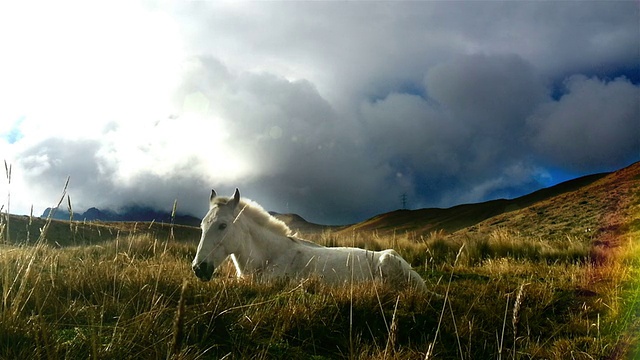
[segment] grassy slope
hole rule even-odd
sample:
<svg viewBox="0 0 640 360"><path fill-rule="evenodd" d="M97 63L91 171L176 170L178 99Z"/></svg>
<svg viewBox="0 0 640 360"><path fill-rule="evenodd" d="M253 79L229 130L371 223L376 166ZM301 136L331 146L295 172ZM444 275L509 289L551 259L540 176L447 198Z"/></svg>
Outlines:
<svg viewBox="0 0 640 360"><path fill-rule="evenodd" d="M272 213L272 215L286 223L292 231L307 234L321 233L325 231L331 231L340 230L346 226L321 225L309 222L300 216L296 214L286 214Z"/></svg>
<svg viewBox="0 0 640 360"><path fill-rule="evenodd" d="M640 166L636 165L601 178L586 186L489 219L449 235L442 233L368 236L359 232L319 234L313 240L334 245L359 245L371 248L394 247L413 264L434 291L447 296L443 298L365 285L330 288L317 281L263 284L228 278L228 268L214 281L202 284L191 275L189 265L198 235L198 229L174 227L174 239L170 234L171 228L160 224L86 224L52 223L44 242L34 245L0 247L0 272L2 304L0 311L0 358L205 358L379 358L414 359L547 358L558 359L627 358L635 352L640 331ZM17 230L26 228L29 218L11 219L11 241L23 242ZM43 224L32 218L29 239L33 239Z"/></svg>
<svg viewBox="0 0 640 360"><path fill-rule="evenodd" d="M579 189L605 177L608 174L596 174L569 181L511 200L501 199L475 204L465 204L446 209L434 208L415 210L401 210L379 215L370 219L347 228L342 231L376 231L384 233L388 233L393 231L400 232L410 231L425 234L434 231L443 230L448 233L454 232L476 224L487 219L506 213L525 208L537 203L553 198L559 195Z"/></svg>
<svg viewBox="0 0 640 360"><path fill-rule="evenodd" d="M131 234L144 232L151 234L160 239L169 239L173 234L173 238L185 241L197 241L200 236L199 228L181 225L174 225L162 223L114 222L88 221L64 221L51 219L47 231L47 236L42 239L45 243L59 247L96 244L113 240L118 237L125 237ZM9 220L9 235L3 234L3 239L7 242L17 244L33 244L37 242L43 229L47 223L47 219L38 217L20 216L10 215ZM5 230L7 225L5 218L4 222Z"/></svg>
<svg viewBox="0 0 640 360"><path fill-rule="evenodd" d="M602 178L608 174L596 174L569 181L511 200L500 199L476 204L465 204L446 209L437 208L414 210L400 210L379 215L363 222L349 226L328 226L310 223L296 214L273 214L285 222L293 229L302 233L311 234L326 231L341 231L346 234L351 232L376 231L385 234L396 232L403 233L409 231L422 235L441 230L450 233L473 226L487 219L543 202L556 196L582 188ZM66 221L51 219L48 239L56 239L61 246L83 244L90 244L113 239L119 234L126 235L139 230L151 231L160 237L169 235L172 227L176 238L195 241L199 236L199 229L194 227L161 223L149 224L134 222L73 221L72 226ZM46 218L10 215L9 241L15 243L32 243L36 241L46 222Z"/></svg>
<svg viewBox="0 0 640 360"><path fill-rule="evenodd" d="M508 213L498 215L476 225L463 230L471 232L479 231L484 232L490 231L497 226L509 227L529 236L551 238L569 235L588 235L595 241L602 241L606 238L611 237L618 239L622 234L630 231L632 226L638 226L638 213L634 213L633 207L638 201L638 187L640 183L640 162L629 167L607 175L593 182L572 191L563 192L552 197L537 201L525 208Z"/></svg>
<svg viewBox="0 0 640 360"><path fill-rule="evenodd" d="M586 282L584 286L585 294L592 296L602 295L613 288L618 289L609 296L615 296L619 301L611 298L610 303L615 305L610 310L621 318L611 326L619 326L623 335L612 353L612 358L624 358L623 354L636 353L631 358L640 358L640 163L636 163L628 167L607 175L594 182L572 191L562 193L523 209L497 216L454 234L458 237L468 237L472 234L490 234L498 228L504 228L517 233L531 242L546 240L561 243L575 241L581 238L588 241L590 266L585 269ZM602 297L595 298L601 302Z"/></svg>

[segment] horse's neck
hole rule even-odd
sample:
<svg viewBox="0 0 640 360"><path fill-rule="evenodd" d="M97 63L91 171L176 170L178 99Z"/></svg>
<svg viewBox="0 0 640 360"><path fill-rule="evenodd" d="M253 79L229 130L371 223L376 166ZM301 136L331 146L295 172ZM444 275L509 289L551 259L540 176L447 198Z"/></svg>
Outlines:
<svg viewBox="0 0 640 360"><path fill-rule="evenodd" d="M258 271L263 270L266 265L273 264L275 259L291 248L292 243L290 239L283 235L258 226L243 226L243 245L234 253L237 260L237 265L243 273Z"/></svg>

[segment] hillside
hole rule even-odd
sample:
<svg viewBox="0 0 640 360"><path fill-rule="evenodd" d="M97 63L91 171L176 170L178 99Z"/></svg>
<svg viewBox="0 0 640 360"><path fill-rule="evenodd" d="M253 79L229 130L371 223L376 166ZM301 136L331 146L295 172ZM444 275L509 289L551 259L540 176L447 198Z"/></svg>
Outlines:
<svg viewBox="0 0 640 360"><path fill-rule="evenodd" d="M640 163L635 163L628 167L606 175L573 191L569 191L535 202L531 206L508 213L497 215L466 229L472 232L490 232L496 227L506 227L519 231L524 235L536 237L548 237L574 235L588 233L597 241L606 242L622 233L640 230Z"/></svg>
<svg viewBox="0 0 640 360"><path fill-rule="evenodd" d="M321 233L324 231L331 230L333 231L342 229L346 226L339 226L323 225L309 222L302 217L296 214L282 214L275 212L268 212L273 216L286 223L292 231L304 234Z"/></svg>
<svg viewBox="0 0 640 360"><path fill-rule="evenodd" d="M492 212L504 212L449 234L438 233L420 238L412 234L368 236L350 233L325 232L326 228L291 214L275 214L295 228L323 232L313 240L327 246L356 246L374 249L394 248L422 276L432 293L418 293L409 288L396 291L385 284L329 286L318 280L265 282L233 278L235 270L231 260L221 267L213 281L199 281L190 267L200 234L199 228L151 222L62 221L22 216L0 216L0 234L9 227L11 245L0 237L0 277L5 285L0 325L0 358L18 359L39 358L128 358L188 358L346 358L353 348L354 358L393 359L425 359L425 349L433 348L437 359L529 358L534 359L614 359L637 358L640 328L640 243L640 164L636 164L615 173L580 179L509 201L505 200L440 209L384 214L367 223L392 228L384 219L410 220L414 213L438 216L439 225L458 226L464 221L473 222ZM41 231L46 231L46 246L34 245ZM418 229L431 223L398 224Z"/></svg>
<svg viewBox="0 0 640 360"><path fill-rule="evenodd" d="M430 208L415 210L399 210L379 215L360 223L344 228L342 232L365 231L375 231L382 234L394 232L401 233L410 231L422 235L441 230L450 233L473 226L486 220L494 217L527 208L531 206L583 188L611 175L610 173L601 173L582 177L540 190L524 196L510 200L502 199L473 204L464 204L445 209L437 208ZM637 168L638 164L631 165Z"/></svg>
<svg viewBox="0 0 640 360"><path fill-rule="evenodd" d="M3 232L3 240L7 241L5 230L9 229L8 242L16 244L33 244L37 242L41 233L46 229L44 242L57 247L96 244L115 239L119 237L123 238L130 234L148 233L161 240L170 239L191 242L198 242L200 235L200 229L196 227L154 222L134 222L68 221L52 219L48 222L46 218L10 215L7 222L7 217L0 218L0 228Z"/></svg>
<svg viewBox="0 0 640 360"><path fill-rule="evenodd" d="M358 224L339 227L314 224L295 214L271 213L286 223L294 231L303 234L317 234L329 230L337 233L368 232L374 231L382 235L395 233L412 232L418 235L426 235L437 230L451 234L459 231L478 232L488 232L496 226L508 227L529 235L544 236L590 231L606 231L601 228L603 222L611 223L611 219L603 219L617 209L622 209L638 195L631 190L640 186L640 162L627 167L612 173L595 174L572 180L511 200L501 199L481 203L460 205L445 209L433 208L414 210L399 210L379 215ZM144 230L166 238L170 235L171 225L167 222L148 220L144 217L137 221L120 221L125 218L109 219L115 214L96 210L87 211L89 216L98 212L107 217L107 221L97 221L93 218L72 222L52 219L48 236L62 245L95 243L137 231ZM9 225L11 242L34 242L46 222L44 218L11 215ZM192 224L200 219L186 219L190 226L173 224L175 238L183 236L190 241L197 241L200 235L200 229ZM138 212L136 216L160 217L165 220L166 214L155 212ZM640 226L640 220L636 220L632 226Z"/></svg>

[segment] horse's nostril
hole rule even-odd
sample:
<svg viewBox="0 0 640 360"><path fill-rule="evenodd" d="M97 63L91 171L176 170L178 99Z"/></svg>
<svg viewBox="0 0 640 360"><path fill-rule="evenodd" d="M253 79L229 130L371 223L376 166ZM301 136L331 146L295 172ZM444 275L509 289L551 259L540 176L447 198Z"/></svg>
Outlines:
<svg viewBox="0 0 640 360"><path fill-rule="evenodd" d="M206 281L210 280L213 274L214 270L214 266L211 264L203 262L203 263L198 264L193 266L193 270L196 276L201 280Z"/></svg>

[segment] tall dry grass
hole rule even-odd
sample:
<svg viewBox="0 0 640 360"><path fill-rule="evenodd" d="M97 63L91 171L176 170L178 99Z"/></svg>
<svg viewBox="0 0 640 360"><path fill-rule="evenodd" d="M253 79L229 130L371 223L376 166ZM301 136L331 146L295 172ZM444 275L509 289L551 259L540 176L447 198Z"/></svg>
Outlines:
<svg viewBox="0 0 640 360"><path fill-rule="evenodd" d="M299 282L256 283L246 279L235 279L223 271L210 283L199 282L191 273L189 265L195 250L195 243L160 240L149 234L140 233L116 238L112 241L90 246L53 247L43 242L34 245L4 246L0 254L3 299L0 320L0 357L9 358L163 358L190 359L213 358L360 358L388 359L461 358L563 358L570 356L599 358L608 356L616 347L620 330L615 325L623 317L633 317L626 305L615 299L623 295L614 283L600 284L596 294L590 294L590 262L557 261L552 262L506 256L463 262L467 244L457 249L458 263L432 260L417 268L435 292L447 295L443 298L408 291L395 292L379 284L330 287L315 279ZM406 247L413 251L422 246L426 255L435 252L428 247L443 240L441 234ZM354 240L347 237L332 239L340 244ZM401 250L404 239L396 237L395 243ZM402 254L414 263L409 251ZM628 278L621 266L618 275ZM384 247L384 237L377 240Z"/></svg>
<svg viewBox="0 0 640 360"><path fill-rule="evenodd" d="M508 228L499 228L487 234L465 233L450 235L438 232L422 237L412 234L317 234L311 240L330 246L358 246L371 249L395 248L424 278L431 290L444 296L394 290L380 283L328 286L320 280L259 282L233 278L233 267L229 262L210 283L199 282L189 268L197 243L181 239L178 232L160 236L148 226L134 226L134 231L122 232L111 230L111 240L100 237L97 243L69 241L62 232L44 225L35 242L3 237L0 246L0 270L2 305L0 312L0 358L74 359L79 358L116 359L134 358L193 359L245 358L250 359L333 359L338 358L361 359L566 359L621 358L633 353L640 324L640 245L636 233L629 233L617 259L604 263L591 261L590 239L573 235L549 239L528 237ZM65 235L74 236L74 226Z"/></svg>

